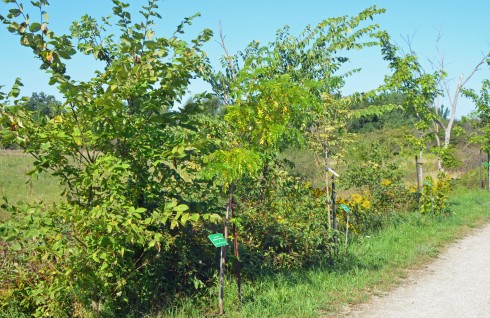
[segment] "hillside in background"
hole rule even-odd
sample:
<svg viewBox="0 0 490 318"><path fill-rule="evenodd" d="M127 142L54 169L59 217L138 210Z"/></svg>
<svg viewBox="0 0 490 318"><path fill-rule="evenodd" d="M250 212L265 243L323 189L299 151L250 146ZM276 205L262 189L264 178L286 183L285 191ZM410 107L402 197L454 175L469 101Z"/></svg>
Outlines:
<svg viewBox="0 0 490 318"><path fill-rule="evenodd" d="M419 149L409 141L411 136L417 133L413 126L414 118L400 110L394 110L380 116L367 116L351 121L348 125L349 138L350 140L341 154L332 161L340 175L356 167L362 167L364 163L375 160L386 165L393 163L400 170L407 185L413 187L417 184L415 157L419 155ZM469 140L476 131L470 120L463 121L457 121L456 126L457 134L454 136L450 151L444 162L445 170L451 175L455 183L474 188L485 188L488 172L485 166L487 155L481 151L478 145ZM292 162L291 171L305 177L314 187L323 188L324 184L323 172L324 162L320 156L316 155L309 149L290 148L285 152L284 157ZM436 177L438 173L437 156L434 152L435 143L429 142L425 148L425 153L423 163L424 173ZM342 185L342 177L338 179ZM383 156L379 156L382 152Z"/></svg>

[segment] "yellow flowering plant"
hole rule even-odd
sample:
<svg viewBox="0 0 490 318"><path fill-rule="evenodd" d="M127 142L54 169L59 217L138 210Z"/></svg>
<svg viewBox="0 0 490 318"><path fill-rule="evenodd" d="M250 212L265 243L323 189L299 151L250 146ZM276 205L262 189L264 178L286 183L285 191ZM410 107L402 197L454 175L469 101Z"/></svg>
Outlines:
<svg viewBox="0 0 490 318"><path fill-rule="evenodd" d="M449 193L451 189L450 182L450 178L448 174L442 172L438 174L436 181L430 176L425 178L423 187L421 195L421 199L420 212L424 214L430 214L439 215L448 212L447 207L447 201L449 197Z"/></svg>
<svg viewBox="0 0 490 318"><path fill-rule="evenodd" d="M372 201L373 199L371 194L367 189L361 193L357 192L353 193L348 200L340 198L336 201L338 205L344 204L350 207L349 230L357 234L364 233L370 229L377 228L381 225L381 214L379 210L374 208ZM337 209L339 217L339 228L346 228L347 213L349 213L342 209Z"/></svg>

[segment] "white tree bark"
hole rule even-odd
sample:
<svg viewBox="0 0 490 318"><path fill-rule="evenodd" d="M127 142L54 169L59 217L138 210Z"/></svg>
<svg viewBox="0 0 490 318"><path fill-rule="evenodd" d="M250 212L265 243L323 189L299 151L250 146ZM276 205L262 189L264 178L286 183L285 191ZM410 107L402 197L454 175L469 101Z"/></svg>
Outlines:
<svg viewBox="0 0 490 318"><path fill-rule="evenodd" d="M447 79L442 80L442 85L449 103L451 110L449 120L447 126L443 125L442 119L436 119L436 123L443 129L444 133L444 149L448 148L450 143L451 135L455 120L455 118L459 97L463 88L466 84L473 76L479 69L482 64L490 57L490 52L488 52L477 64L473 69L469 75L465 78L463 74L459 77L458 83L454 92L452 96L448 81ZM445 72L445 66L443 57L440 57L439 68L441 72ZM439 111L438 106L436 106L436 111Z"/></svg>

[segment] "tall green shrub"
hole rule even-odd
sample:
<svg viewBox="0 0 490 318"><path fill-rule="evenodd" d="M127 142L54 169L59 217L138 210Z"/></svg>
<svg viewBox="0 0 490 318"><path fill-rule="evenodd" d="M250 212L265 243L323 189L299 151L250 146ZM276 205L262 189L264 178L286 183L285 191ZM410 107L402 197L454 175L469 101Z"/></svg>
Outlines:
<svg viewBox="0 0 490 318"><path fill-rule="evenodd" d="M191 79L202 74L204 59L202 45L211 38L211 31L205 30L189 44L178 37L193 18L186 18L171 37L157 37L152 29L154 19L159 18L156 1L150 0L142 10L140 22L133 22L126 3L114 0L114 18L99 22L86 15L72 25L71 34L56 35L50 30L45 9L47 1L31 2L42 14L38 21L33 13L29 18L24 6L18 1L6 1L11 8L8 15L0 17L9 30L20 38L22 45L30 48L50 77L50 84L56 85L63 96L65 112L48 120L36 121L26 112L19 108L4 107L1 114L3 138L16 143L35 158L33 174L46 171L56 176L65 187L65 202L51 205L15 206L5 205L13 217L0 228L2 237L17 254L10 254L9 267L2 270L1 288L11 291L2 303L15 303L23 312L37 316L103 315L121 315L129 309L148 310L167 301L163 295L202 284L196 255L209 256L210 250L200 246L202 239L196 238L196 231L204 238L207 233L204 226L217 217L219 202L207 182L198 178L203 155L217 148L211 136L218 133L220 127L214 120L201 117L199 105L184 112L176 112L171 109L183 96ZM89 81L76 81L68 76L65 61L78 51L106 64ZM105 32L115 26L117 36Z"/></svg>

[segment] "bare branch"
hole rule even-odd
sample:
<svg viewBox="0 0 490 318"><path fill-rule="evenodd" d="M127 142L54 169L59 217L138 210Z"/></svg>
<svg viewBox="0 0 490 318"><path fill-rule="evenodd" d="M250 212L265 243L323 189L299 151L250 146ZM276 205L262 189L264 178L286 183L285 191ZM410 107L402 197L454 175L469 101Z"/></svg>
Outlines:
<svg viewBox="0 0 490 318"><path fill-rule="evenodd" d="M490 50L480 61L475 67L468 77L463 81L458 91L466 84L479 69L481 65L485 63L488 57L489 59L490 55Z"/></svg>
<svg viewBox="0 0 490 318"><path fill-rule="evenodd" d="M221 21L219 21L219 27L218 25L220 40L220 42L217 41L218 43L222 48L225 54L225 58L228 64L228 66L232 75L233 80L237 79L236 78L236 71L233 65L232 57L229 54L225 44L225 37L226 37L223 33ZM224 74L223 77L223 102L226 106L228 104L227 91L227 84Z"/></svg>
<svg viewBox="0 0 490 318"><path fill-rule="evenodd" d="M232 61L231 57L228 52L225 45L225 37L227 37L223 35L223 33L221 21L219 21L219 31L220 41L221 41L220 45L223 49L225 54L225 57L227 61L231 72L232 72L233 78L234 80L236 77L236 72L234 67Z"/></svg>
<svg viewBox="0 0 490 318"><path fill-rule="evenodd" d="M409 51L408 50L408 54L413 55L415 54L415 52L412 48L412 44L414 37L415 39L416 31L410 35L408 34L404 35L400 35L400 36L407 46ZM406 53L403 51L403 47L401 47L401 50L404 55Z"/></svg>
<svg viewBox="0 0 490 318"><path fill-rule="evenodd" d="M439 119L435 118L434 117L434 122L445 131L446 129L446 127L444 125Z"/></svg>

